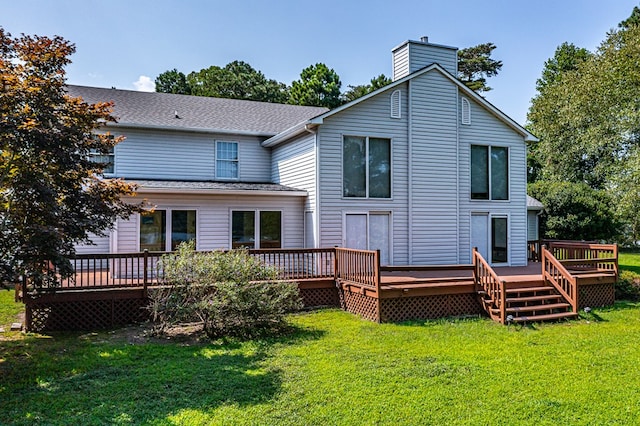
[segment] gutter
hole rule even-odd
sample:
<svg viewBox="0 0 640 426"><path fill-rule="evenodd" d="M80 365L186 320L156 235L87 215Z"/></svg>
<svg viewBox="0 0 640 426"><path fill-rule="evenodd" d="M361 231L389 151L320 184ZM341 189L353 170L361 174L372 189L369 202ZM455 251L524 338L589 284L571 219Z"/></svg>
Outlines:
<svg viewBox="0 0 640 426"><path fill-rule="evenodd" d="M274 146L286 140L304 133L305 132L313 133L312 125L313 125L310 121L307 121L296 124L296 125L277 134L262 142L261 145L266 148Z"/></svg>

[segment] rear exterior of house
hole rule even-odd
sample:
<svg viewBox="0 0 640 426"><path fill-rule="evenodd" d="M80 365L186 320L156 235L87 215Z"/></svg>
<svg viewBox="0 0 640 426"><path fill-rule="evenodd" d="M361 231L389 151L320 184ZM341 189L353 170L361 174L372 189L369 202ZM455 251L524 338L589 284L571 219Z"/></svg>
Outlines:
<svg viewBox="0 0 640 426"><path fill-rule="evenodd" d="M71 86L69 92L90 102L114 100L120 123L107 130L128 137L114 149L112 174L140 184L135 202L144 198L155 207L152 212L118 222L108 238L96 239L97 246L78 248L82 251L124 252L171 250L181 241L195 238L199 250L226 249L242 246L254 248L345 247L380 250L382 264L448 264L469 263L474 245L494 265L525 265L527 260L526 141L536 138L456 80L457 49L421 41L407 41L394 49L394 83L334 110L164 94L151 94Z"/></svg>
<svg viewBox="0 0 640 426"><path fill-rule="evenodd" d="M526 140L536 138L455 79L457 49L421 41L408 41L394 49L394 83L358 100L312 119L291 136L276 136L262 144L273 148L274 182L306 189L310 195L305 205L307 230L305 241L319 247L341 246L364 249L380 249L382 264L411 265L455 264L471 262L471 247L476 247L494 265L524 265L527 261ZM303 160L316 166L297 169L297 163Z"/></svg>

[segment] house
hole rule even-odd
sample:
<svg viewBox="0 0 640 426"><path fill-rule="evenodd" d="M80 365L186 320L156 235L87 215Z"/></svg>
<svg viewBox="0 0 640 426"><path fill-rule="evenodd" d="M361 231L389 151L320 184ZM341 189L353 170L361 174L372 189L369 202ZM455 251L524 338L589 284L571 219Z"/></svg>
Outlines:
<svg viewBox="0 0 640 426"><path fill-rule="evenodd" d="M493 265L524 265L527 261L528 208L526 190L526 142L537 140L532 134L457 80L457 48L433 44L424 39L405 42L393 49L393 83L333 110L247 101L73 86L68 87L70 95L83 97L87 102L114 101L118 123L106 126L109 132L126 135L126 140L114 148L105 177L121 177L139 184L138 195L157 207L152 212L118 221L108 238L95 238L96 246L80 246L78 252L127 252L172 250L181 241L195 238L198 249L332 247L380 249L382 263L400 265L469 263L473 246Z"/></svg>

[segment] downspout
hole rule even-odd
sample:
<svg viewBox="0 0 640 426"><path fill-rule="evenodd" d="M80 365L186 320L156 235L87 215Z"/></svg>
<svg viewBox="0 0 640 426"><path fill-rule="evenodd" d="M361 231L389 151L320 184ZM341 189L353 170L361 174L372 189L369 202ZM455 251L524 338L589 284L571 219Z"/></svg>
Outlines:
<svg viewBox="0 0 640 426"><path fill-rule="evenodd" d="M315 163L315 177L314 181L315 191L315 201L312 214L314 225L314 248L320 247L319 243L320 239L320 216L319 212L320 198L320 190L319 179L320 175L319 170L319 163L318 138L317 131L311 129L309 124L305 124L304 130L313 135L314 139L313 144Z"/></svg>
<svg viewBox="0 0 640 426"><path fill-rule="evenodd" d="M459 155L460 147L460 103L459 90L457 87L456 92L457 96L456 97L456 263L460 265L460 196L461 198L460 189L460 159Z"/></svg>
<svg viewBox="0 0 640 426"><path fill-rule="evenodd" d="M410 78L408 81L408 128L407 134L408 150L408 171L407 175L408 181L408 239L407 237L408 245L408 264L413 265L413 197L412 173L413 169L412 158L412 139L413 130L412 125L413 121L412 116L412 81Z"/></svg>

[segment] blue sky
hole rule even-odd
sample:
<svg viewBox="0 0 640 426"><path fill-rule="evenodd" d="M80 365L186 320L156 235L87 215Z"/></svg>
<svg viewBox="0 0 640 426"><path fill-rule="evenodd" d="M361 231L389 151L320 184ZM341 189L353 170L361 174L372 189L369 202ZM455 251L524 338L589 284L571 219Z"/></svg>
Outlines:
<svg viewBox="0 0 640 426"><path fill-rule="evenodd" d="M106 1L84 0L0 0L0 25L15 36L20 34L59 35L75 43L77 50L68 69L68 82L72 84L129 89L151 85L158 74L174 67L186 73L213 65L223 66L234 60L244 60L271 78L290 84L307 65L323 62L338 73L343 83L343 91L350 85L362 84L382 73L391 76L391 49L406 40L428 35L431 42L463 48L491 41L498 46L492 57L504 61L502 72L487 83L494 89L486 95L487 100L524 125L530 100L535 94L535 81L539 77L545 60L552 56L557 46L565 41L594 50L605 37L607 31L629 16L638 0L532 0L436 1L430 0L360 1L342 0L302 1L284 0L260 1L116 0Z"/></svg>

